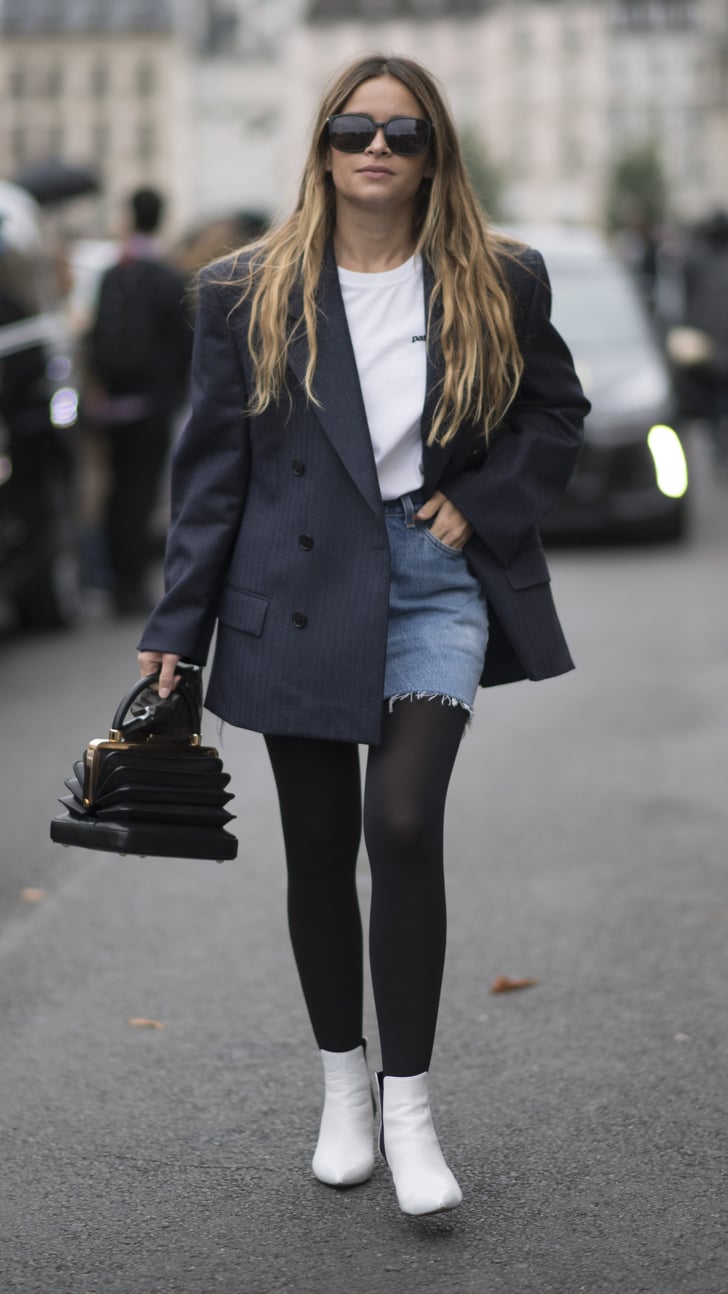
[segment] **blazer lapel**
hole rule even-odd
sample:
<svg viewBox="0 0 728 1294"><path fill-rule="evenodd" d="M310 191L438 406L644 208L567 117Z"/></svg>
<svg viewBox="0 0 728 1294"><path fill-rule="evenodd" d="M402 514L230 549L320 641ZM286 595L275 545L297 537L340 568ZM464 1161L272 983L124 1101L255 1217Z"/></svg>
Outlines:
<svg viewBox="0 0 728 1294"><path fill-rule="evenodd" d="M318 361L314 378L314 392L321 405L312 409L350 476L374 511L381 513L381 498L369 429L331 243L327 247L319 285ZM444 448L438 445L427 446L427 442L444 375L442 352L438 339L442 311L438 302L428 328L426 392L421 425L423 448L424 489L428 495L434 492L452 452L453 440ZM288 362L299 381L303 385L309 353L305 332L301 325L290 345ZM302 318L302 293L299 286L291 293L288 312L295 321ZM434 281L433 271L425 260L423 277L426 308L430 302Z"/></svg>
<svg viewBox="0 0 728 1294"><path fill-rule="evenodd" d="M439 338L442 315L441 303L438 299L428 321L427 364L426 393L421 426L423 449L424 489L428 497L433 493L451 454L453 441L444 447L426 444L444 379L444 364ZM429 263L425 259L423 267L425 301L428 311L434 285L434 273Z"/></svg>
<svg viewBox="0 0 728 1294"><path fill-rule="evenodd" d="M359 379L331 244L328 243L319 284L318 356L313 386L319 405L310 406L347 471L372 509L379 514L382 506L376 468ZM289 347L289 363L299 382L303 385L309 353L305 332L301 324ZM296 319L302 319L302 294L300 288L291 294L288 312Z"/></svg>

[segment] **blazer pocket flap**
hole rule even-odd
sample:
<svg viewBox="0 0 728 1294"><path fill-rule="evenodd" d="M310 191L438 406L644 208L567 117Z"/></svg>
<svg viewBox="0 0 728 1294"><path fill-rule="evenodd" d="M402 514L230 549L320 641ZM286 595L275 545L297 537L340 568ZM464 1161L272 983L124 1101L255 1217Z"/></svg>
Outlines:
<svg viewBox="0 0 728 1294"><path fill-rule="evenodd" d="M261 595L227 585L223 592L218 613L218 617L221 622L243 632L257 636L261 635L269 604L269 599Z"/></svg>
<svg viewBox="0 0 728 1294"><path fill-rule="evenodd" d="M514 589L523 589L536 585L549 582L550 576L543 549L535 548L517 555L506 569L507 578Z"/></svg>

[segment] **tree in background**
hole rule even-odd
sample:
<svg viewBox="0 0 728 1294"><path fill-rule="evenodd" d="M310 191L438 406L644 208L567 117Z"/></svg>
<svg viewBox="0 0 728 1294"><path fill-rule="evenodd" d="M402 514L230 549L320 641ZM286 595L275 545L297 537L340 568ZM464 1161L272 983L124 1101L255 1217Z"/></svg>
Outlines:
<svg viewBox="0 0 728 1294"><path fill-rule="evenodd" d="M614 161L608 175L606 201L606 214L608 227L613 231L621 228L638 226L654 228L664 221L667 204L667 184L658 148L654 142L648 142L623 154Z"/></svg>
<svg viewBox="0 0 728 1294"><path fill-rule="evenodd" d="M502 195L505 182L505 177L501 168L490 159L486 145L480 133L472 127L467 126L460 130L460 142L466 167L476 195L492 220L502 218Z"/></svg>
<svg viewBox="0 0 728 1294"><path fill-rule="evenodd" d="M606 198L606 219L609 230L616 238L622 257L633 273L647 307L652 315L656 311L661 228L664 224L668 202L667 184L659 151L652 140L623 154L615 160L608 175Z"/></svg>

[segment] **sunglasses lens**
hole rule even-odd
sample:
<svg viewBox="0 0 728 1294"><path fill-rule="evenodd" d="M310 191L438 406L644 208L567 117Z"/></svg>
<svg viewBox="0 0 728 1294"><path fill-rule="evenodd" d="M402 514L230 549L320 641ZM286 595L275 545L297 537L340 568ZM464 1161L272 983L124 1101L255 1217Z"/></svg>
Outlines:
<svg viewBox="0 0 728 1294"><path fill-rule="evenodd" d="M340 151L351 153L363 152L373 141L377 128L369 116L345 113L332 116L328 123L329 143ZM386 143L393 153L402 156L418 156L426 151L430 143L432 126L427 120L411 117L396 117L387 122L385 129Z"/></svg>
<svg viewBox="0 0 728 1294"><path fill-rule="evenodd" d="M398 117L387 123L385 134L387 142L393 153L405 156L415 156L423 153L427 149L430 138L430 123L419 118Z"/></svg>
<svg viewBox="0 0 728 1294"><path fill-rule="evenodd" d="M375 128L369 118L352 114L342 114L329 119L329 140L332 145L341 151L355 153L364 151L373 140L375 133Z"/></svg>

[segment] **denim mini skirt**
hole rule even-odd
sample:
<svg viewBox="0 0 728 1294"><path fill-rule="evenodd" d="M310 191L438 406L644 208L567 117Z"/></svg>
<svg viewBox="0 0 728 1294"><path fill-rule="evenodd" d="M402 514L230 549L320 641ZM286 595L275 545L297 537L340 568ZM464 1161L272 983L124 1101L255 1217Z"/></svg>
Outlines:
<svg viewBox="0 0 728 1294"><path fill-rule="evenodd" d="M418 491L384 503L390 553L391 577L384 696L391 709L396 701L428 698L462 706L471 714L483 668L488 636L488 614L485 598L463 552L446 545L431 533L431 522L417 521L413 515L425 500L425 491Z"/></svg>

